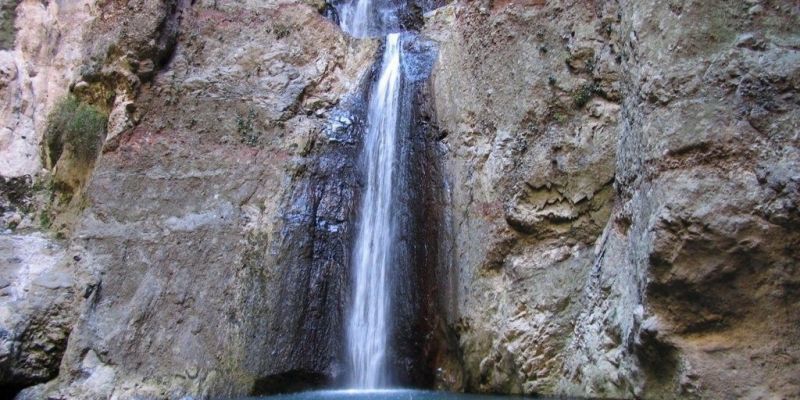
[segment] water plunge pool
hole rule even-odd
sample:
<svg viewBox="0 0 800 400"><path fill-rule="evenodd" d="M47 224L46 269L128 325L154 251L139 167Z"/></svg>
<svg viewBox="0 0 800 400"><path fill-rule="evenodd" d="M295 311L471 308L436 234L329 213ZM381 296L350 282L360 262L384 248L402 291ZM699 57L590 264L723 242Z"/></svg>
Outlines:
<svg viewBox="0 0 800 400"><path fill-rule="evenodd" d="M511 400L516 399L520 400L525 399L573 399L566 397L534 397L473 394L443 392L405 389L382 389L368 390L354 389L352 390L334 390L312 391L277 395L262 397L252 397L245 400L351 400L463 400Z"/></svg>

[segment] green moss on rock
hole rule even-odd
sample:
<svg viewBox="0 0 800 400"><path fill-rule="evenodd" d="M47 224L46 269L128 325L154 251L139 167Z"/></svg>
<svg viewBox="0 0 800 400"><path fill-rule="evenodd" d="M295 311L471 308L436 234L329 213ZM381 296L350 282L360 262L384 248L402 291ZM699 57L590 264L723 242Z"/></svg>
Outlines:
<svg viewBox="0 0 800 400"><path fill-rule="evenodd" d="M0 50L6 50L11 49L14 47L16 32L15 26L16 12L16 8L20 0L0 0Z"/></svg>
<svg viewBox="0 0 800 400"><path fill-rule="evenodd" d="M79 101L74 95L68 95L57 104L49 116L44 136L45 138L46 151L51 166L55 165L62 154L65 146L69 146L72 155L78 160L85 162L93 161L96 157L106 131L108 115L99 109Z"/></svg>
<svg viewBox="0 0 800 400"><path fill-rule="evenodd" d="M576 109L580 109L584 107L592 98L598 91L596 83L592 82L591 83L587 83L578 88L572 95L573 100L573 104Z"/></svg>

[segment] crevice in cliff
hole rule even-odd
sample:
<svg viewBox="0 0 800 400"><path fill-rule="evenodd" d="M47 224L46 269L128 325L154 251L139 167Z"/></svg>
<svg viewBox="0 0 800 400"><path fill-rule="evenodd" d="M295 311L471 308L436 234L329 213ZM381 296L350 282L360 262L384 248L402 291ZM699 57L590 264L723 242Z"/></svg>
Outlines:
<svg viewBox="0 0 800 400"><path fill-rule="evenodd" d="M299 370L293 370L270 376L257 379L250 394L252 396L259 396L286 393L290 393L322 388L330 385L330 377L325 374L321 374L315 371Z"/></svg>
<svg viewBox="0 0 800 400"><path fill-rule="evenodd" d="M665 393L676 392L681 365L678 351L676 347L662 340L657 337L657 332L643 330L640 334L636 342L635 353L645 376L645 380L646 390L655 393Z"/></svg>
<svg viewBox="0 0 800 400"><path fill-rule="evenodd" d="M35 383L29 384L7 385L0 385L0 400L14 400L18 393L26 388L31 386Z"/></svg>

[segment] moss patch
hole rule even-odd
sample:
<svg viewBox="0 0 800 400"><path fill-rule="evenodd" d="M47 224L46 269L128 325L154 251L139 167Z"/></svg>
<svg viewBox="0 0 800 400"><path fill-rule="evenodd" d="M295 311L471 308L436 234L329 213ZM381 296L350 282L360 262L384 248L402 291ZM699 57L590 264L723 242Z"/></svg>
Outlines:
<svg viewBox="0 0 800 400"><path fill-rule="evenodd" d="M246 116L238 115L236 119L237 131L241 142L249 146L253 147L257 146L260 134L254 127L254 124L256 117L255 111L251 109Z"/></svg>
<svg viewBox="0 0 800 400"><path fill-rule="evenodd" d="M598 93L598 88L596 83L592 82L591 83L587 83L581 86L572 94L573 104L576 109L580 109L584 107L591 99L594 95Z"/></svg>
<svg viewBox="0 0 800 400"><path fill-rule="evenodd" d="M72 95L68 95L58 103L49 116L44 136L49 165L54 166L61 156L66 145L76 160L87 163L91 162L96 158L106 131L108 115L99 109L79 101Z"/></svg>
<svg viewBox="0 0 800 400"><path fill-rule="evenodd" d="M20 0L0 0L0 50L4 50L13 49L15 42L16 31L15 27L16 8Z"/></svg>

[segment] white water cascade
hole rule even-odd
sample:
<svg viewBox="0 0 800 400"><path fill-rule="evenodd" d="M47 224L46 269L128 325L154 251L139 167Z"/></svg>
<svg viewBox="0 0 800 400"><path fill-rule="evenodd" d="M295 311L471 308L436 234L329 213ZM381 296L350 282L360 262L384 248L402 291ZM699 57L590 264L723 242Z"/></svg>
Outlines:
<svg viewBox="0 0 800 400"><path fill-rule="evenodd" d="M363 37L368 36L370 21L370 13L372 5L372 1L368 0L353 0L343 4L338 8L339 12L339 23L343 31L344 31L355 37Z"/></svg>
<svg viewBox="0 0 800 400"><path fill-rule="evenodd" d="M396 32L402 30L401 25L398 18L398 14L402 12L404 5L404 1L388 0L352 0L342 2L336 7L340 28L352 36L359 38L383 36L390 32Z"/></svg>
<svg viewBox="0 0 800 400"><path fill-rule="evenodd" d="M390 283L389 274L392 267L393 249L395 242L394 202L393 189L399 177L396 170L396 156L398 144L398 125L401 85L401 42L399 34L394 33L387 36L380 75L372 91L369 103L366 135L363 153L366 176L366 184L363 195L354 256L354 298L348 324L348 351L353 370L352 386L361 389L373 389L382 387L388 384L386 362L390 322Z"/></svg>

